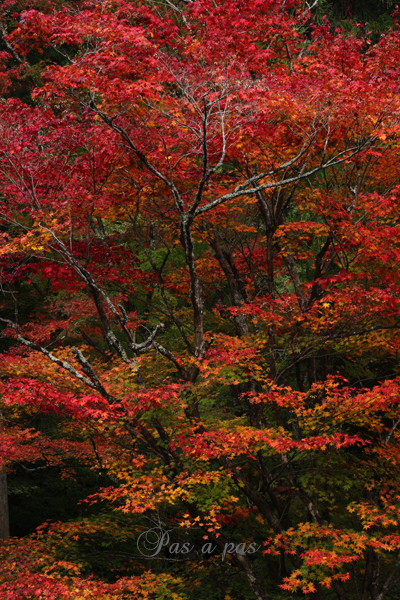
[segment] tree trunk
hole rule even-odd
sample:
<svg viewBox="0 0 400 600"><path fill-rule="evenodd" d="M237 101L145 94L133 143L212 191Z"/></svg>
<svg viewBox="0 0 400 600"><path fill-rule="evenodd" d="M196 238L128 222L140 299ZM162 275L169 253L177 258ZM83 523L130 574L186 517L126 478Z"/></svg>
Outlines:
<svg viewBox="0 0 400 600"><path fill-rule="evenodd" d="M4 540L10 536L9 525L8 500L7 477L6 467L4 463L0 471L0 539Z"/></svg>

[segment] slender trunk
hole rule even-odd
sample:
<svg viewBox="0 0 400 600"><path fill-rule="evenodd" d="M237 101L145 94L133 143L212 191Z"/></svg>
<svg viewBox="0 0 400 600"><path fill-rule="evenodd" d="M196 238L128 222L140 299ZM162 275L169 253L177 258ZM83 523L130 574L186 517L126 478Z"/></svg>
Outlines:
<svg viewBox="0 0 400 600"><path fill-rule="evenodd" d="M300 392L304 392L304 388L302 379L301 374L300 361L296 361L295 365L296 371L296 378L298 386Z"/></svg>
<svg viewBox="0 0 400 600"><path fill-rule="evenodd" d="M317 379L316 374L316 367L315 356L312 356L307 359L307 370L309 383L310 387L311 387L314 382L315 384Z"/></svg>
<svg viewBox="0 0 400 600"><path fill-rule="evenodd" d="M328 374L328 368L326 350L323 348L321 351L320 357L320 361L322 377L322 381L326 381Z"/></svg>
<svg viewBox="0 0 400 600"><path fill-rule="evenodd" d="M370 592L372 600L377 600L379 597L379 570L380 572L379 556L374 552L372 552L371 557L371 564L372 566L371 571Z"/></svg>
<svg viewBox="0 0 400 600"><path fill-rule="evenodd" d="M339 600L348 600L348 596L345 590L342 582L338 580L334 580L332 583L334 589Z"/></svg>
<svg viewBox="0 0 400 600"><path fill-rule="evenodd" d="M195 359L203 359L207 349L204 337L204 317L203 313L204 305L202 283L198 276L195 263L194 246L191 231L191 225L193 221L193 217L189 217L186 215L181 216L180 229L180 241L185 253L185 260L189 271L190 279L190 298L193 309L193 314L195 345ZM199 372L198 367L193 367L189 381L194 383Z"/></svg>
<svg viewBox="0 0 400 600"><path fill-rule="evenodd" d="M0 472L0 539L4 540L10 536L9 523L8 500L7 474L5 465L4 463Z"/></svg>
<svg viewBox="0 0 400 600"><path fill-rule="evenodd" d="M234 265L232 257L226 251L224 252L220 244L217 227L214 227L214 237L210 238L209 242L215 253L215 257L218 261L225 275L231 294L233 306L240 306L242 301L247 301L247 294L243 290L243 286L238 284L238 280L240 281L239 275ZM245 336L249 334L249 331L246 317L242 314L237 314L234 318L238 331L240 337Z"/></svg>

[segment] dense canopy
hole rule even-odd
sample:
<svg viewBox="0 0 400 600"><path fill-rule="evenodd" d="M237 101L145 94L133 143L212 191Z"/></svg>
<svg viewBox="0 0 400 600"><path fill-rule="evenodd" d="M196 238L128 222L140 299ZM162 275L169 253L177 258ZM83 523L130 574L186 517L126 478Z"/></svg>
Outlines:
<svg viewBox="0 0 400 600"><path fill-rule="evenodd" d="M0 596L6 600L82 599L283 600L391 600L400 594L400 372L400 179L400 31L396 16L382 3L370 32L367 21L357 24L358 3L309 3L298 0L4 0L1 7L0 90L0 408L1 506ZM12 537L8 538L6 468L8 473ZM24 507L36 499L39 508L22 518Z"/></svg>

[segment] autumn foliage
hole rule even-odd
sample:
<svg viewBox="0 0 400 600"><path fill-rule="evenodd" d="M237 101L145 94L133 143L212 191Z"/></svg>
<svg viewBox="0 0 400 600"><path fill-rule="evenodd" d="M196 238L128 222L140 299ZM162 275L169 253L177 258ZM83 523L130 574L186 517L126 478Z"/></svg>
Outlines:
<svg viewBox="0 0 400 600"><path fill-rule="evenodd" d="M6 600L164 598L370 600L397 598L400 592L400 374L400 246L399 119L400 31L396 24L374 44L365 35L337 30L326 21L317 21L307 3L296 0L59 1L23 2L2 2L6 51L0 52L0 254L2 344L0 358L1 420L0 455L11 475L17 468L53 470L57 477L74 478L77 465L104 477L95 494L83 495L81 519L44 524L29 537L6 540L0 545L0 596ZM168 532L169 541L153 561L139 554L136 540L146 530L157 527ZM22 101L16 92L29 81L30 100ZM208 542L215 549L207 558L198 550ZM47 58L32 67L37 53Z"/></svg>

